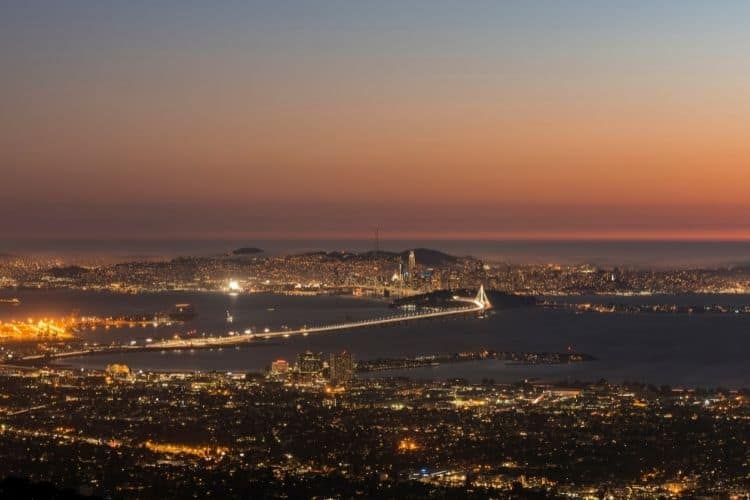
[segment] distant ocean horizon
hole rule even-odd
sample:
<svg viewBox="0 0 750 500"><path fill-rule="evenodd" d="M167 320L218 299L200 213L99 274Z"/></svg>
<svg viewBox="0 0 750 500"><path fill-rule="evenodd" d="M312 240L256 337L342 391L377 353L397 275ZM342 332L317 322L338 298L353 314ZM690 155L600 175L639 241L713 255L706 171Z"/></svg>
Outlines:
<svg viewBox="0 0 750 500"><path fill-rule="evenodd" d="M511 240L384 240L379 241L380 250L398 251L420 247L436 249L453 255L464 256L470 255L491 262L517 264L554 264L571 265L588 264L605 267L619 266L645 268L725 267L750 265L750 241L675 241ZM360 252L375 249L375 240L247 240L32 240L20 241L0 240L0 254L46 258L58 258L69 264L92 264L139 260L161 260L184 256L212 256L226 254L239 247L259 247L268 255L281 255L305 252L338 250Z"/></svg>
<svg viewBox="0 0 750 500"><path fill-rule="evenodd" d="M458 256L473 256L492 263L577 265L586 264L604 267L671 268L703 267L708 268L750 265L750 241L670 241L588 240L410 240L380 239L379 248L386 251L398 251L421 247L434 249ZM376 245L374 239L322 240L299 239L271 240L180 240L41 240L0 240L0 254L60 259L69 264L91 264L141 260L163 260L183 256L219 256L241 247L259 247L267 255L280 255L316 251L346 251L361 252L375 249Z"/></svg>

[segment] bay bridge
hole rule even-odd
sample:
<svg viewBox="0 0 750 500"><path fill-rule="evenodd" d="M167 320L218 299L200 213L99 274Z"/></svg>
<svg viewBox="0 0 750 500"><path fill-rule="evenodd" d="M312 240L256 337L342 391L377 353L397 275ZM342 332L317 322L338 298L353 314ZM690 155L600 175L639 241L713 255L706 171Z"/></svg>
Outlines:
<svg viewBox="0 0 750 500"><path fill-rule="evenodd" d="M153 341L143 341L142 345L134 341L129 344L111 346L96 346L78 350L26 356L20 359L26 362L90 355L100 353L115 353L145 351L158 351L192 349L200 349L238 345L260 340L267 340L297 336L303 336L382 325L395 324L424 319L438 318L473 313L481 313L493 307L481 285L475 298L454 296L452 300L461 305L453 307L409 312L374 318L313 327L304 327L296 329L285 329L274 331L252 332L214 337L176 338Z"/></svg>

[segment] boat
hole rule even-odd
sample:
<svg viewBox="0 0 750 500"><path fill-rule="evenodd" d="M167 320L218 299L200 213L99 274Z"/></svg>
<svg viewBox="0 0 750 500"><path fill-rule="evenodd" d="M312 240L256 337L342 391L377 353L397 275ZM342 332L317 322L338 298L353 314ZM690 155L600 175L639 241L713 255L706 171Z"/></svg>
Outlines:
<svg viewBox="0 0 750 500"><path fill-rule="evenodd" d="M188 321L192 319L196 316L196 312L194 306L190 304L175 304L169 312L168 315L170 319L177 321Z"/></svg>

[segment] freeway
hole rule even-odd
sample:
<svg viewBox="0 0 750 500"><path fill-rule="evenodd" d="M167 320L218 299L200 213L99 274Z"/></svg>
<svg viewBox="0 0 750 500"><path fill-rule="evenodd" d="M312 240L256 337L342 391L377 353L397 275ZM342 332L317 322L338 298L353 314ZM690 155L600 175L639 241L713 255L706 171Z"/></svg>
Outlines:
<svg viewBox="0 0 750 500"><path fill-rule="evenodd" d="M255 333L248 331L246 333L214 337L184 338L167 339L151 342L147 340L142 344L132 343L127 345L109 346L98 346L72 351L34 355L23 357L20 361L33 363L37 361L104 353L164 350L196 349L238 345L259 340L268 340L276 338L288 338L294 336L301 336L376 326L400 323L417 320L436 318L482 312L492 307L484 292L484 288L480 287L476 297L470 298L453 296L453 300L463 305L438 310L418 311L392 315L383 317L314 327L304 327L292 330L266 331Z"/></svg>

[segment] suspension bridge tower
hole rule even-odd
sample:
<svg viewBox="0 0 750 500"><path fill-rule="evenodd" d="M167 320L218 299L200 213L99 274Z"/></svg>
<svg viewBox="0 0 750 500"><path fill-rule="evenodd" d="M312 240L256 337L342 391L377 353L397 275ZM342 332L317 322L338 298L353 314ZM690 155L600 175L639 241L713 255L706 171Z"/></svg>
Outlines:
<svg viewBox="0 0 750 500"><path fill-rule="evenodd" d="M483 285L480 285L478 292L474 300L475 303L485 309L489 309L493 307L487 296Z"/></svg>

